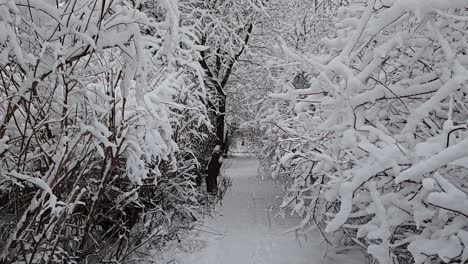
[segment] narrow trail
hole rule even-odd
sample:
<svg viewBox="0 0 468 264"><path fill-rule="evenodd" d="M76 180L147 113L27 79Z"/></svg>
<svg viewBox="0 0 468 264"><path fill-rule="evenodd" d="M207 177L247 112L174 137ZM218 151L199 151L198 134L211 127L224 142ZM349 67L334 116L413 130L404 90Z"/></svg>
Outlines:
<svg viewBox="0 0 468 264"><path fill-rule="evenodd" d="M337 257L324 259L321 248L321 238L317 235L316 237L304 236L296 237L294 233L284 234L285 230L296 225L300 219L292 217L274 217L278 214L271 206L280 204L281 187L271 182L261 181L258 177L258 162L248 158L239 157L225 160L223 173L232 179L233 185L228 191L221 206L216 209L216 214L211 218L207 218L193 239L193 249L191 253L186 252L177 254L176 258L179 262L189 264L287 264L362 263L343 259Z"/></svg>

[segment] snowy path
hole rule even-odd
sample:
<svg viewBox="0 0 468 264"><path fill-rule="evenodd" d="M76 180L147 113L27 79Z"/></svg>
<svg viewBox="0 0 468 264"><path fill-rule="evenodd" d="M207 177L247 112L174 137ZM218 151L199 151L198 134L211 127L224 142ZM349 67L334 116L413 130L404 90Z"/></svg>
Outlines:
<svg viewBox="0 0 468 264"><path fill-rule="evenodd" d="M192 253L178 253L176 259L182 263L191 264L311 264L334 263L353 263L348 260L329 259L323 260L320 248L320 237L296 238L293 233L282 235L286 229L295 225L299 219L289 218L275 218L275 211L269 213L267 209L273 205L278 205L281 200L277 197L281 191L281 187L273 183L260 181L257 176L258 162L247 158L234 158L226 161L224 174L232 178L233 184L226 196L221 207L217 209L217 214L212 218L207 218L197 235L194 248L199 248Z"/></svg>

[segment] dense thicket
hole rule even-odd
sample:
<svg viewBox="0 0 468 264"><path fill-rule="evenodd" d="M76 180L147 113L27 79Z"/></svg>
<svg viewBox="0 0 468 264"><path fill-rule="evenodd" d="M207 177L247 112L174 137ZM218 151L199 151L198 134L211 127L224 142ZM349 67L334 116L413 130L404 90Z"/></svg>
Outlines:
<svg viewBox="0 0 468 264"><path fill-rule="evenodd" d="M30 263L76 262L82 259L119 262L140 256L137 252L155 243L163 243L198 217L200 209L200 193L195 187L195 178L200 168L192 141L205 135L209 124L205 101L207 95L202 79L203 73L198 63L200 47L195 27L192 22L181 23L181 13L176 1L156 1L151 8L126 1L63 0L57 1L38 0L30 1L17 0L0 2L0 89L1 105L0 194L1 262Z"/></svg>
<svg viewBox="0 0 468 264"><path fill-rule="evenodd" d="M167 241L177 239L203 212L208 198L199 186L209 164L219 169L219 150L228 146L227 127L243 127L244 133L257 136L264 174L281 179L288 187L281 209L300 215L304 220L295 230L302 233L316 227L336 250L351 247L360 248L378 263L465 263L468 259L468 199L467 195L468 129L467 87L468 77L468 2L464 0L268 0L145 0L0 0L0 180L0 263L38 263L94 261L110 262L145 261L147 248L164 246ZM231 126L226 124L227 112L236 115L230 117Z"/></svg>
<svg viewBox="0 0 468 264"><path fill-rule="evenodd" d="M355 0L331 12L336 15L335 23L327 32L318 51L298 49L286 41L280 42L275 50L282 62L276 64L280 71L273 79L279 80L275 86L276 90L264 104L265 142L263 146L274 176L286 178L289 189L282 206L305 218L297 230L304 230L311 226L318 227L329 243L361 248L380 263L465 263L468 257L467 142L467 39L468 27L466 1L459 1Z"/></svg>
<svg viewBox="0 0 468 264"><path fill-rule="evenodd" d="M246 50L252 29L263 8L262 1L154 0L139 1L127 0L8 0L0 3L0 26L5 29L0 34L0 169L0 238L1 262L27 263L97 261L144 261L149 247L163 247L166 241L178 239L181 232L188 230L209 202L202 185L208 168L216 167L207 187L209 192L217 192L216 180L220 164L219 148L227 150L229 142L225 127L227 89L239 58Z"/></svg>

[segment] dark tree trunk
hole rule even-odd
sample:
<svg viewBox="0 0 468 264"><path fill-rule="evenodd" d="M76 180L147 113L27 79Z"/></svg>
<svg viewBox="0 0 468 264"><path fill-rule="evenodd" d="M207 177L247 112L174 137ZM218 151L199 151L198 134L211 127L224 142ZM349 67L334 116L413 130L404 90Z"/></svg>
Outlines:
<svg viewBox="0 0 468 264"><path fill-rule="evenodd" d="M218 140L219 144L223 150L225 146L225 123L226 101L226 97L223 97L220 103L218 110L218 114L216 118L216 133Z"/></svg>
<svg viewBox="0 0 468 264"><path fill-rule="evenodd" d="M217 179L221 166L220 158L222 154L221 147L222 146L217 145L215 149L208 165L208 173L206 182L207 184L207 192L212 194L216 194L217 192Z"/></svg>
<svg viewBox="0 0 468 264"><path fill-rule="evenodd" d="M208 165L208 173L206 181L207 185L207 191L210 193L216 193L217 189L217 178L221 165L219 160L223 153L227 153L228 147L225 130L226 102L227 96L225 92L225 88L233 70L235 64L246 48L248 42L253 28L253 24L252 22L245 26L247 30L244 41L241 45L239 52L231 58L225 58L219 55L221 49L218 48L214 65L210 65L207 59L210 56L206 56L205 51L201 51L201 55L202 59L199 61L206 74L207 86L211 86L217 93L220 100L218 106L211 102L208 102L209 106L216 112L216 132L217 142L210 161ZM206 39L202 37L201 44L205 44ZM223 66L224 70L221 69Z"/></svg>
<svg viewBox="0 0 468 264"><path fill-rule="evenodd" d="M216 135L217 139L215 149L214 149L210 160L208 166L208 173L206 181L207 191L208 193L215 194L217 193L217 179L221 166L220 158L223 154L226 148L225 121L226 101L226 97L223 97L219 104L218 111L216 118Z"/></svg>

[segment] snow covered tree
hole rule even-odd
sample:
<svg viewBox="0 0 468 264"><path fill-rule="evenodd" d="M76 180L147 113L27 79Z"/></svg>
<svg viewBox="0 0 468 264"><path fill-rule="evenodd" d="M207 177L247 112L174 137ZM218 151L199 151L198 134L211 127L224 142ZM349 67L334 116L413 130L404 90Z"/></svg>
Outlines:
<svg viewBox="0 0 468 264"><path fill-rule="evenodd" d="M197 217L199 193L194 184L197 159L190 155L193 149L187 141L201 125L209 126L207 112L204 104L206 96L199 59L198 39L190 26L180 22L179 6L176 1L159 1L155 7L161 16L147 17L144 2L95 0L36 0L32 1L10 0L0 3L0 23L3 29L0 33L0 117L0 212L0 228L6 239L0 241L1 254L0 263L31 263L58 262L75 263L82 260L110 261L121 263L139 255L140 250L155 243L159 245L179 232L181 225L187 225Z"/></svg>
<svg viewBox="0 0 468 264"><path fill-rule="evenodd" d="M252 149L260 149L263 154L259 158L262 164L263 176L271 175L275 169L275 165L281 156L277 150L282 147L278 144L277 137L284 133L281 123L287 119L292 112L288 104L268 96L269 93L294 89L307 86L310 77L308 73L301 69L296 61L291 60L285 61L277 56L278 50L274 44L279 42L305 55L320 51L324 48L319 39L333 33L332 26L336 11L343 1L329 1L277 0L268 2L265 9L265 14L260 22L255 27L251 38L248 52L242 57L239 63L238 72L235 77L236 85L235 94L240 97L239 104L231 103L230 108L240 120L235 120L243 125L243 131L250 130L249 135L254 137L251 141Z"/></svg>
<svg viewBox="0 0 468 264"><path fill-rule="evenodd" d="M295 61L308 76L309 87L288 87L270 96L283 101L277 103L267 119L276 118L269 127L279 147L272 149L274 157L282 156L274 169L279 173L290 175L289 194L285 197L283 206L303 216L304 220L299 228L315 225L324 233L333 233L333 239L341 238L342 243L361 247L380 263L415 263L466 262L468 258L468 227L466 175L467 145L467 62L466 58L468 25L466 1L440 1L368 0L354 1L339 9L335 29L323 42L328 48L316 56L298 52L284 44L277 46L278 54L290 63ZM326 235L328 242L333 242L332 235Z"/></svg>
<svg viewBox="0 0 468 264"><path fill-rule="evenodd" d="M279 85L286 78L298 79L303 72L298 68L283 67L278 65L284 63L278 61L272 44L282 37L287 44L304 52L310 52L319 48L320 44L316 39L324 35L331 21L331 9L337 9L332 1L275 0L273 1L265 1L260 13L261 17L256 20L249 39L248 48L237 61L235 71L230 80L230 85L227 91L229 99L227 103L228 118L233 122L240 125L244 134L258 138L261 133L258 125L254 122L257 118L262 105L268 107L268 104L261 103L269 92L273 91L275 86ZM253 139L248 143L251 148L257 140ZM274 112L274 107L269 109Z"/></svg>
<svg viewBox="0 0 468 264"><path fill-rule="evenodd" d="M202 143L210 148L206 149L210 155L208 160L214 163L218 163L218 156L215 152L226 152L228 147L226 134L226 107L228 99L228 88L231 79L235 72L237 63L240 57L248 48L248 44L254 25L258 20L263 5L262 1L252 0L240 0L218 1L198 0L200 1L188 1L184 2L187 16L192 18L195 23L199 40L198 43L206 48L200 52L201 56L199 62L203 69L205 76L205 84L208 94L207 106L209 110L216 137ZM216 185L214 180L219 172L215 169L212 171L208 172L208 183L207 188L209 192L215 191ZM219 168L218 164L212 164L211 168ZM214 151L213 156L211 156L211 151Z"/></svg>

